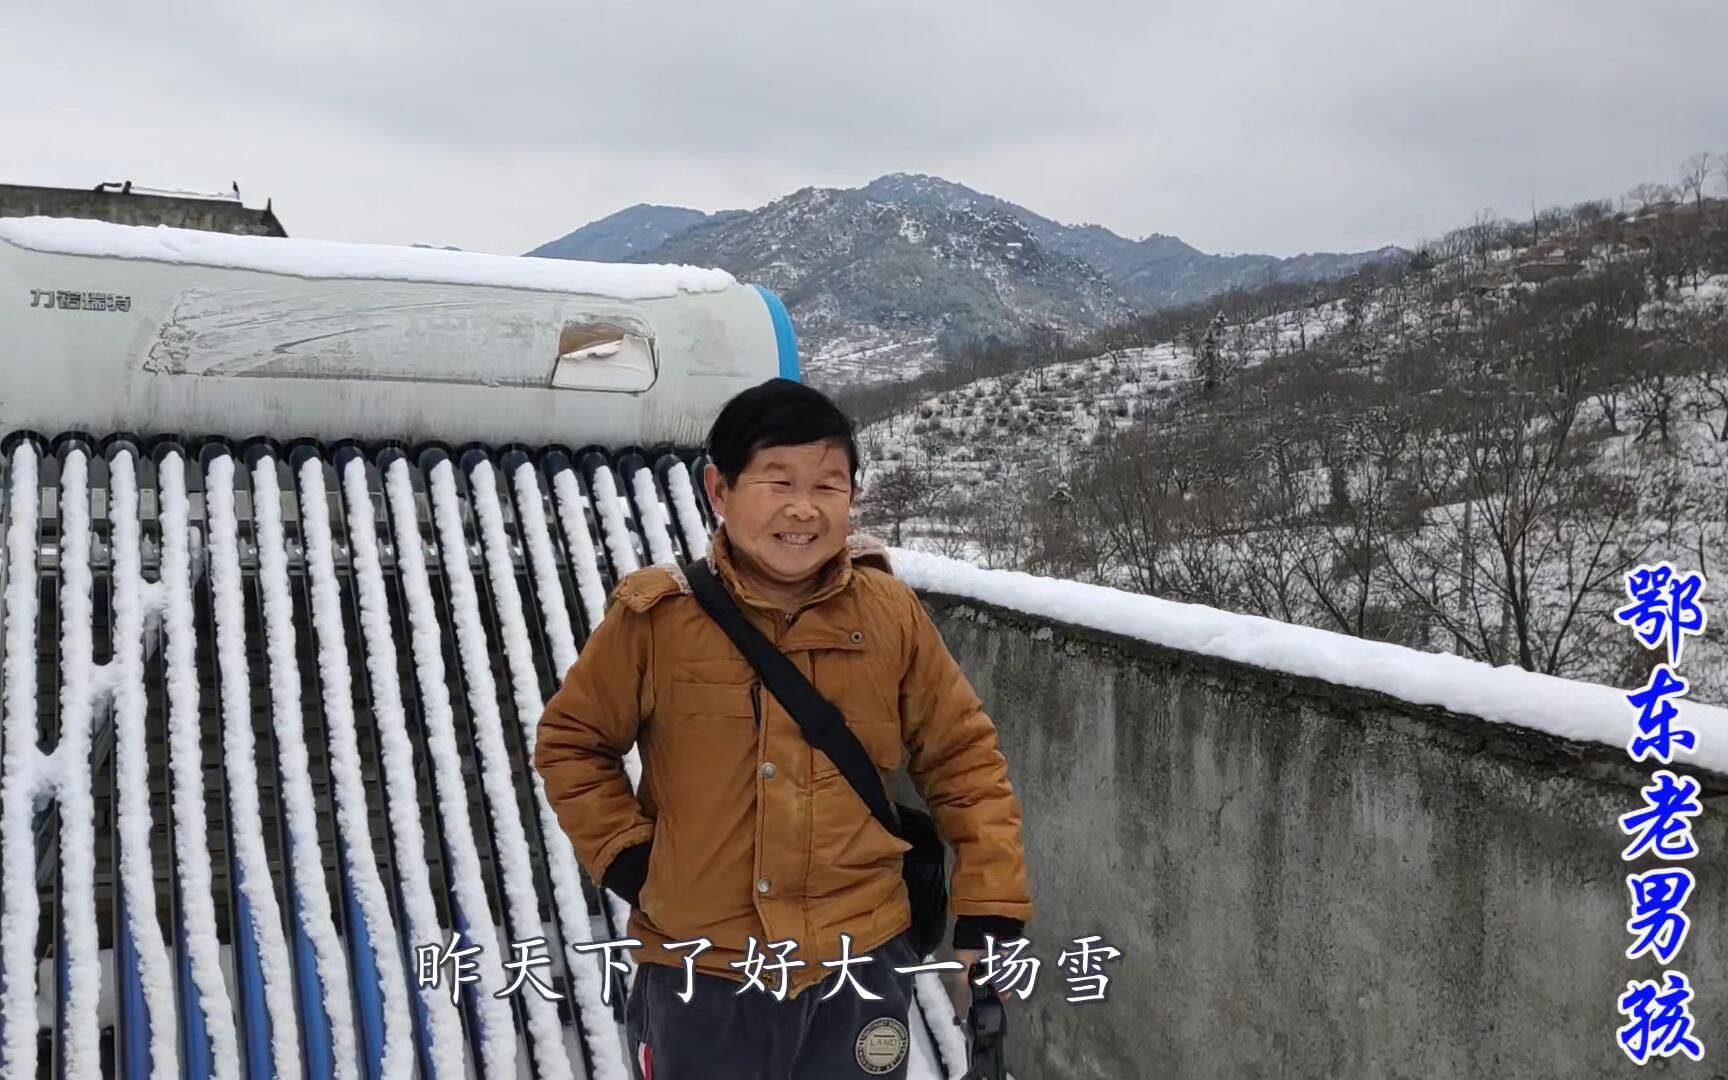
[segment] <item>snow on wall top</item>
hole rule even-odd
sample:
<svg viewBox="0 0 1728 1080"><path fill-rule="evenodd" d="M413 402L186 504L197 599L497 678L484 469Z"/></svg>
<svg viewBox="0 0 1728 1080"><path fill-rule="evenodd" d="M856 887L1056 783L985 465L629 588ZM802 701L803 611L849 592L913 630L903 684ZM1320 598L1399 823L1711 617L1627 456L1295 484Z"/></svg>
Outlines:
<svg viewBox="0 0 1728 1080"><path fill-rule="evenodd" d="M965 598L1074 625L1340 685L1381 692L1401 700L1545 732L1568 740L1603 743L1624 751L1638 730L1638 711L1625 697L1638 687L1610 687L1530 672L1513 666L1496 667L1454 655L1429 653L1401 646L1084 583L983 568L928 553L891 548L894 573L915 589ZM1673 763L1728 774L1728 709L1684 697L1675 701L1680 713L1675 725L1697 732L1697 750L1674 749ZM1678 674L1686 676L1686 654L1682 654Z"/></svg>
<svg viewBox="0 0 1728 1080"><path fill-rule="evenodd" d="M717 292L738 284L726 271L685 266L599 263L297 238L242 236L198 230L113 224L94 220L31 217L0 219L0 240L33 251L65 255L131 259L227 268L318 279L360 278L544 290L634 300L664 298L687 292Z"/></svg>

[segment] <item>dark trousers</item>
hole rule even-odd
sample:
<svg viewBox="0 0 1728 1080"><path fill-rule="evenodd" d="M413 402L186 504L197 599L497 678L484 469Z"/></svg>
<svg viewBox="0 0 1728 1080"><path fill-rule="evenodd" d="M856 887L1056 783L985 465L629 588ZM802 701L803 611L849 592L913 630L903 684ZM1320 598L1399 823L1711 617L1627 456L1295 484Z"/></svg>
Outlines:
<svg viewBox="0 0 1728 1080"><path fill-rule="evenodd" d="M898 974L894 969L921 963L902 935L870 954L874 962L832 972L821 984L783 1001L756 986L739 992L743 983L697 972L687 978L684 968L645 963L638 967L626 1005L627 1033L640 1080L846 1080L851 1077L905 1080L911 1051L908 1017L914 994L913 974ZM764 969L760 979L772 992L781 977L771 966ZM862 997L853 982L880 996L876 1001Z"/></svg>

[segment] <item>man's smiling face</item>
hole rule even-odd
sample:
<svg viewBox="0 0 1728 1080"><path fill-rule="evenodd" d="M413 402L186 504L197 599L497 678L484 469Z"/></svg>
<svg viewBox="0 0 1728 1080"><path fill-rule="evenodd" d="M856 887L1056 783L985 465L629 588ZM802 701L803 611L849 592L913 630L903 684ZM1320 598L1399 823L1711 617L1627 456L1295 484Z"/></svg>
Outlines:
<svg viewBox="0 0 1728 1080"><path fill-rule="evenodd" d="M849 532L849 516L854 496L847 450L835 440L770 448L756 451L732 485L711 465L705 477L710 500L723 523L741 573L774 594L813 586L823 566L845 549Z"/></svg>

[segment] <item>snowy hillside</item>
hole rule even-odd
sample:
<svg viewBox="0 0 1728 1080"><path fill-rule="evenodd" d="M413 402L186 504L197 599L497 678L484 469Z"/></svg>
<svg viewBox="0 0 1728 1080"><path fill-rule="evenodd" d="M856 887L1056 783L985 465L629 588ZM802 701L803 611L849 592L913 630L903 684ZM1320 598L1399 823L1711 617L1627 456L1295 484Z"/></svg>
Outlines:
<svg viewBox="0 0 1728 1080"><path fill-rule="evenodd" d="M1026 350L1011 371L941 388L865 426L864 523L911 547L993 566L1068 577L1487 661L1618 685L1643 673L1650 659L1605 614L1624 599L1624 569L1661 558L1709 572L1728 559L1728 203L1707 200L1620 212L1592 203L1521 224L1480 220L1420 252L1411 267L1339 285L1329 299L1264 313L1274 294L1232 296L1209 325L1188 326L1156 344L1092 350L1056 364ZM1727 620L1716 623L1688 666L1706 700L1728 701Z"/></svg>
<svg viewBox="0 0 1728 1080"><path fill-rule="evenodd" d="M916 407L865 427L859 436L867 458L866 486L899 469L917 470L946 490L961 485L989 489L1017 469L1054 476L1096 454L1101 437L1153 421L1176 406L1181 390L1200 381L1195 352L1187 343L1165 342L1154 347L1119 349L1013 374L984 378L922 400ZM1340 301L1250 322L1215 336L1223 358L1247 369L1319 341L1342 327L1345 315Z"/></svg>

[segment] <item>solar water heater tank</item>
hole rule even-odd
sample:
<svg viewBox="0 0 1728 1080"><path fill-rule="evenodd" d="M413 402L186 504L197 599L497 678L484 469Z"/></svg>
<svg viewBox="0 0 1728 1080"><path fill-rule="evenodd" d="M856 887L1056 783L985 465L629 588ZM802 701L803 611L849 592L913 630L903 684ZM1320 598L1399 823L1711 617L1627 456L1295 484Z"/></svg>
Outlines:
<svg viewBox="0 0 1728 1080"><path fill-rule="evenodd" d="M183 432L239 438L284 430L319 439L561 442L697 445L720 404L735 392L771 376L798 377L797 346L785 308L774 295L717 270L674 266L587 263L430 249L249 236L49 218L0 219L0 430Z"/></svg>

